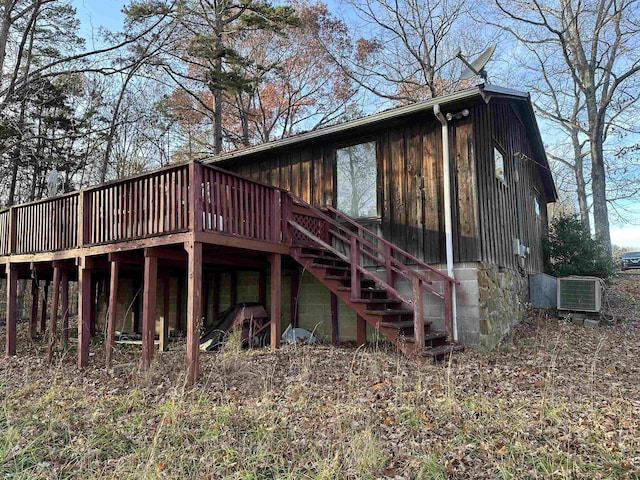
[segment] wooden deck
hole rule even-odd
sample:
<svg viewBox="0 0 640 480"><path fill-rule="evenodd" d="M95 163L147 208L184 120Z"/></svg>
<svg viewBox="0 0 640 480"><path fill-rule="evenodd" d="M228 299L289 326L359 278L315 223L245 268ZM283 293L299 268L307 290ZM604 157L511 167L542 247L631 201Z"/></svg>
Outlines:
<svg viewBox="0 0 640 480"><path fill-rule="evenodd" d="M444 293L437 292L428 280L393 259L408 255L369 231L358 228L345 228L335 209L321 211L301 201L286 191L207 165L189 162L48 199L14 206L0 213L0 263L5 264L7 294L6 355L16 355L17 307L17 280L31 278L33 308L30 321L31 335L38 331L38 279L46 279L53 292L47 314L48 357L50 362L59 340L64 346L69 340L69 281L78 281L78 368L88 364L90 339L96 328L96 280L101 279L109 306L106 331L106 359L109 366L113 352L119 282L122 268L133 263L143 273L141 325L142 341L142 367L149 367L153 357L157 314L163 319L160 335L160 350L166 345L168 308L167 268L177 268L186 279L187 374L189 383L195 382L199 374L199 338L203 312L203 265L256 268L270 271L271 298L280 298L283 254L306 267L310 260L301 255L301 248L310 247L335 255L332 245L340 242L351 251L350 256L337 258L346 265L316 272L320 280L332 290L332 306L345 285L351 285L351 293L344 298L361 317L380 330L380 311L374 313L362 306L377 303L359 294L362 275L375 281L366 269L365 256L388 269L388 279L375 282L390 295L388 304L408 307L403 321L388 320L385 329L393 332L384 335L405 351L400 324L406 329L406 313L415 318L415 353L424 349L425 324L422 320L422 303L405 299L396 291L393 278L398 274L412 282L415 293L430 292L444 299L450 317L451 286L456 282L409 255L409 261L435 273L443 281ZM271 321L271 348L278 348L280 340L280 321ZM164 290L161 313L156 307L159 273ZM281 302L272 301L270 315L272 319L281 319ZM347 276L339 286L330 274L340 267ZM41 331L45 328L46 300L42 298ZM263 275L260 284L260 298L266 300L266 282ZM363 338L364 321L358 321L359 338ZM60 294L63 314L58 316Z"/></svg>

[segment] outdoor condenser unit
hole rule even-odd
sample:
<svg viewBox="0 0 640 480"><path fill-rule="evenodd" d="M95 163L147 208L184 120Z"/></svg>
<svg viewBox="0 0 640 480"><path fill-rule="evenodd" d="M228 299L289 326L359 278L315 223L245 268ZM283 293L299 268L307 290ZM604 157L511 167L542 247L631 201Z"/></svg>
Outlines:
<svg viewBox="0 0 640 480"><path fill-rule="evenodd" d="M586 312L600 312L601 308L601 279L596 277L581 277L576 276L572 277L560 278L557 281L557 308L560 310L568 310Z"/></svg>

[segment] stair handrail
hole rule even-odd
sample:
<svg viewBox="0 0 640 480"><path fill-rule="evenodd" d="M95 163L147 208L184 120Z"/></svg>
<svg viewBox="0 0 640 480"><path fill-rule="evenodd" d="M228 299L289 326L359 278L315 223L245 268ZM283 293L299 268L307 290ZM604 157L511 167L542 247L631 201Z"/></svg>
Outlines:
<svg viewBox="0 0 640 480"><path fill-rule="evenodd" d="M362 231L375 238L386 246L390 247L392 251L396 252L403 256L412 262L426 269L435 275L441 277L442 279L454 284L459 285L459 281L441 272L435 268L386 240L374 232L358 223L348 216L329 205L322 207L344 221L352 225ZM391 260L403 266L407 266L392 256Z"/></svg>
<svg viewBox="0 0 640 480"><path fill-rule="evenodd" d="M381 236L364 227L330 206L326 206L325 208L343 219L354 226L364 231L395 251L446 281L450 285L454 284L459 285L459 281L441 272L410 254L382 238ZM347 235L351 238L355 238L368 247L373 249L386 256L384 252L361 236L346 228L334 219L321 210L289 192L289 197L293 202L310 210L317 216ZM432 288L429 288L430 280L419 272L409 267L398 260L391 255L390 260L393 265L394 270L409 280L413 277L419 280L423 284L423 288L439 296L439 292ZM376 277L382 283L395 290L393 286ZM369 255L371 259L374 256Z"/></svg>
<svg viewBox="0 0 640 480"><path fill-rule="evenodd" d="M424 308L421 290L426 290L443 299L445 303L445 325L450 338L453 332L452 304L453 298L453 285L459 285L459 281L441 272L382 238L381 236L362 226L347 216L330 206L326 206L325 209L358 229L357 234L339 223L335 218L331 218L328 214L288 192L288 196L291 202L305 207L350 239L351 257L356 259L356 264L349 262L352 266L352 295L359 295L358 288L360 283L358 274L362 272L366 277L371 277L370 272L359 263L360 250L359 242L383 254L386 266L396 271L411 282L414 300L410 302L394 288L394 286L374 276L375 280L389 289L399 298L414 307L414 330L416 342L416 348L422 348L424 344L424 333L422 321ZM395 259L392 252L396 252L444 280L444 295L429 286L430 282L423 274ZM315 241L320 240L320 244L335 252L335 249L313 235L295 222L292 218L288 218L286 223L301 231ZM373 245L362 236L360 232L364 232L381 242L390 250L391 254L382 251ZM337 236L337 232L333 232L333 236ZM396 265L400 265L402 269L398 269ZM378 259L378 263L384 263Z"/></svg>

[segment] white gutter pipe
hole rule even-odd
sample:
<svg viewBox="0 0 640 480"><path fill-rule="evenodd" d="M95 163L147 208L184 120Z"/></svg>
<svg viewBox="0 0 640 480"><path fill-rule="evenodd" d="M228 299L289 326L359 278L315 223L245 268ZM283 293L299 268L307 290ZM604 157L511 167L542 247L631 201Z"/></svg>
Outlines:
<svg viewBox="0 0 640 480"><path fill-rule="evenodd" d="M445 234L447 274L450 278L455 278L454 273L453 247L452 226L451 189L449 152L448 129L448 123L446 118L441 111L439 102L433 106L433 113L440 122L442 126L442 159L443 171L444 193ZM452 333L454 342L458 342L457 315L456 285L452 283Z"/></svg>

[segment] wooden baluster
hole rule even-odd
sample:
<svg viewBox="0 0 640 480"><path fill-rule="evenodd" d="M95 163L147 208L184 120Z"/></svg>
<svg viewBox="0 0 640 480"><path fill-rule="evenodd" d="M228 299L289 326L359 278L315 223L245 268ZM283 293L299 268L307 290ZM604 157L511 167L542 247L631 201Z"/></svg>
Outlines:
<svg viewBox="0 0 640 480"><path fill-rule="evenodd" d="M393 288L395 288L395 273L393 269L392 257L393 255L391 245L385 243L385 259L386 279L386 283Z"/></svg>

